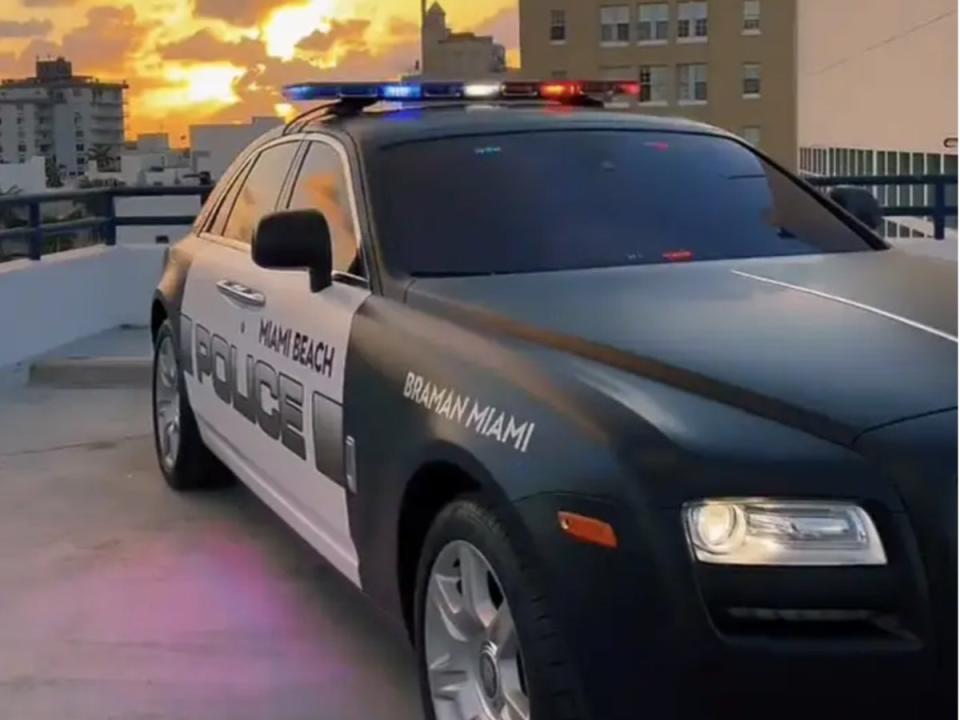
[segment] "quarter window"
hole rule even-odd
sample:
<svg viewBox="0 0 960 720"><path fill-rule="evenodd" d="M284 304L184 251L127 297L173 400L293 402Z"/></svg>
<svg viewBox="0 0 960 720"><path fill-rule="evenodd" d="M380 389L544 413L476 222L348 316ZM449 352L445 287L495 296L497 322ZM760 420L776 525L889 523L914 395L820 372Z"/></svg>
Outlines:
<svg viewBox="0 0 960 720"><path fill-rule="evenodd" d="M290 209L316 209L323 213L330 231L334 270L364 277L365 275L358 251L358 240L353 218L347 179L341 157L332 147L320 142L312 142L295 183L289 205Z"/></svg>
<svg viewBox="0 0 960 720"><path fill-rule="evenodd" d="M241 184L222 235L225 237L246 243L251 243L258 222L263 216L275 210L279 192L297 149L297 143L286 143L263 150L256 159L252 168Z"/></svg>
<svg viewBox="0 0 960 720"><path fill-rule="evenodd" d="M645 3L638 5L637 40L641 43L667 42L669 36L669 5L665 3Z"/></svg>
<svg viewBox="0 0 960 720"><path fill-rule="evenodd" d="M601 27L601 45L621 45L629 42L630 24L630 10L627 5L600 7Z"/></svg>

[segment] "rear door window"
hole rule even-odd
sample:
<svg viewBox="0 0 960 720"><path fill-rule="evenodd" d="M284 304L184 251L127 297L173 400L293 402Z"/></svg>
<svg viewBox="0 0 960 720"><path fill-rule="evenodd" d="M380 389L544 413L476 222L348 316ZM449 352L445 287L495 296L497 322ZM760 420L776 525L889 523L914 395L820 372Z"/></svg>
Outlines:
<svg viewBox="0 0 960 720"><path fill-rule="evenodd" d="M251 243L255 229L261 217L275 210L280 192L298 147L297 142L290 142L266 148L259 154L247 176L238 184L239 190L231 197L226 198L222 208L228 207L228 202L232 201L232 207L225 225L220 235L244 243Z"/></svg>

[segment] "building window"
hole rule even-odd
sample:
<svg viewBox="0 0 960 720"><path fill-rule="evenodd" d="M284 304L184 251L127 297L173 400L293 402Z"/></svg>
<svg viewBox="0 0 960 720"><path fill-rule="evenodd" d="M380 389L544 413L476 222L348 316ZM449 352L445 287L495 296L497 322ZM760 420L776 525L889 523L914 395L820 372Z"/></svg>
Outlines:
<svg viewBox="0 0 960 720"><path fill-rule="evenodd" d="M650 105L664 105L668 104L669 66L658 65L660 66L641 66L639 73L640 86L639 103Z"/></svg>
<svg viewBox="0 0 960 720"><path fill-rule="evenodd" d="M85 148L86 147L82 144L76 144L76 151L79 152L83 152Z"/></svg>
<svg viewBox="0 0 960 720"><path fill-rule="evenodd" d="M743 67L743 98L756 98L760 97L761 88L760 67L759 63L746 63Z"/></svg>
<svg viewBox="0 0 960 720"><path fill-rule="evenodd" d="M600 11L601 23L601 45L623 46L629 42L630 16L629 6L622 5L601 7Z"/></svg>
<svg viewBox="0 0 960 720"><path fill-rule="evenodd" d="M746 126L742 128L741 136L746 142L755 147L759 147L761 140L761 128L758 126Z"/></svg>
<svg viewBox="0 0 960 720"><path fill-rule="evenodd" d="M638 6L637 39L639 43L666 43L669 37L669 5L665 3L645 3Z"/></svg>
<svg viewBox="0 0 960 720"><path fill-rule="evenodd" d="M554 43L564 43L566 40L566 21L565 10L551 10L550 17L550 41Z"/></svg>
<svg viewBox="0 0 960 720"><path fill-rule="evenodd" d="M708 97L707 64L682 64L677 66L678 70L678 104L702 104L707 102Z"/></svg>
<svg viewBox="0 0 960 720"><path fill-rule="evenodd" d="M708 18L707 3L703 1L696 2L681 2L678 6L678 14L677 35L680 42L690 42L705 41L708 35Z"/></svg>
<svg viewBox="0 0 960 720"><path fill-rule="evenodd" d="M743 7L743 34L760 34L761 30L760 17L760 0L744 0Z"/></svg>

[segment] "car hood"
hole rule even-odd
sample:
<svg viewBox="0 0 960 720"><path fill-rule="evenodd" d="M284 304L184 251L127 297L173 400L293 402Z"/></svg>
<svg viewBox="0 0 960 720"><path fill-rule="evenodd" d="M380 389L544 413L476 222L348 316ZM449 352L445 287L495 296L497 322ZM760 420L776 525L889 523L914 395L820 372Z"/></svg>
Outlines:
<svg viewBox="0 0 960 720"><path fill-rule="evenodd" d="M422 310L455 316L457 320L572 353L666 382L848 445L862 432L904 418L957 406L957 265L953 262L890 249L882 251L506 275L419 279L408 288L407 303Z"/></svg>

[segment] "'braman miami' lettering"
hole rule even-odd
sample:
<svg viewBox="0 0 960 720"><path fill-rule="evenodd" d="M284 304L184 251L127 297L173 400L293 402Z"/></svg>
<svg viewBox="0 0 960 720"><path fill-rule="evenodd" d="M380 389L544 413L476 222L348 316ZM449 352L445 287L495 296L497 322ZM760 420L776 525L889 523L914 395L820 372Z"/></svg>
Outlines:
<svg viewBox="0 0 960 720"><path fill-rule="evenodd" d="M403 393L404 397L451 421L455 422L484 437L491 437L504 444L511 444L516 451L526 452L536 424L531 421L520 422L511 414L492 405L485 404L460 393L453 389L437 385L412 372L407 372Z"/></svg>
<svg viewBox="0 0 960 720"><path fill-rule="evenodd" d="M314 339L303 333L292 331L271 320L260 319L259 340L260 344L320 374L332 377L335 348L320 340Z"/></svg>

